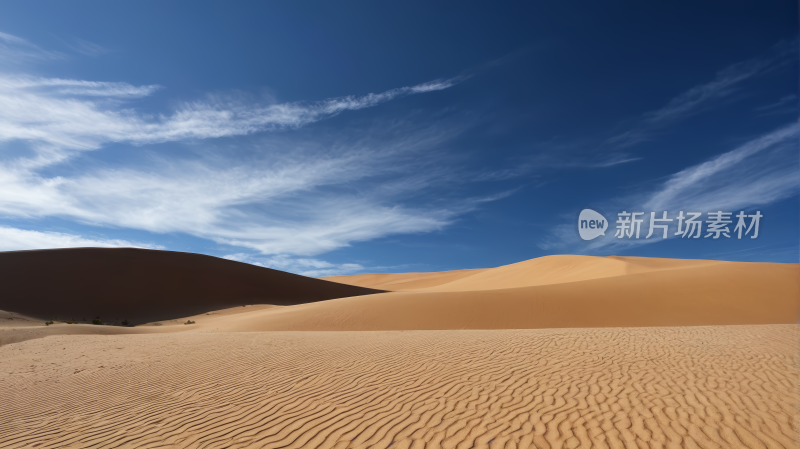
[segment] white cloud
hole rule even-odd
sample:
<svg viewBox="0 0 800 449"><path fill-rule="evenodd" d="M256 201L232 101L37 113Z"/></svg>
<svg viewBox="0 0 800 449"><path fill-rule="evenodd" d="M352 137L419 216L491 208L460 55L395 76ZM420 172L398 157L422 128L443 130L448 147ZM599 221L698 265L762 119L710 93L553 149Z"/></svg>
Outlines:
<svg viewBox="0 0 800 449"><path fill-rule="evenodd" d="M711 81L695 86L670 99L660 108L647 112L627 123L627 130L617 133L609 138L591 139L570 137L566 141L558 135L532 147L539 153L513 168L482 175L480 179L491 180L507 179L550 168L583 169L602 169L644 159L640 154L631 153L631 147L650 140L670 126L701 112L719 106L725 98L730 100L747 81L784 67L796 60L797 41L779 43L759 57L733 64L716 73ZM788 107L796 97L792 95L783 98L776 104L757 109L763 113L787 113L797 109Z"/></svg>
<svg viewBox="0 0 800 449"><path fill-rule="evenodd" d="M223 256L223 258L255 265L294 273L306 276L317 277L334 276L351 274L363 271L366 268L359 264L350 263L340 264L335 264L321 260L306 258L295 258L281 255L270 257L256 256L243 253L239 253Z"/></svg>
<svg viewBox="0 0 800 449"><path fill-rule="evenodd" d="M134 98L148 96L162 87L157 85L137 86L122 82L102 82L65 79L18 76L0 78L0 91L8 91L20 89L55 88L49 91L40 91L40 94L54 93L66 96L72 95L83 96L112 97Z"/></svg>
<svg viewBox="0 0 800 449"><path fill-rule="evenodd" d="M663 185L660 190L651 196L644 204L645 209L654 211L679 209L701 211L738 208L771 203L796 193L800 183L796 155L800 126L796 124L791 124L754 139L732 150L703 163L683 170L673 175Z"/></svg>
<svg viewBox="0 0 800 449"><path fill-rule="evenodd" d="M55 232L45 232L26 230L9 227L0 226L0 251L7 251L56 248L99 247L131 247L153 249L165 249L162 246L116 239L89 239L77 235Z"/></svg>
<svg viewBox="0 0 800 449"><path fill-rule="evenodd" d="M0 61L8 64L12 64L29 61L37 61L61 59L65 59L65 55L57 52L47 51L37 46L22 38L5 33L0 32Z"/></svg>
<svg viewBox="0 0 800 449"><path fill-rule="evenodd" d="M798 98L796 94L790 94L780 98L776 102L755 108L759 115L784 114L792 113L796 115L798 110Z"/></svg>
<svg viewBox="0 0 800 449"><path fill-rule="evenodd" d="M605 142L619 148L624 148L648 140L652 132L656 129L682 119L700 110L714 101L728 96L735 92L739 85L745 81L776 68L783 66L789 61L793 61L797 50L797 41L790 43L781 43L773 48L767 55L734 64L718 72L713 80L707 83L696 86L680 94L672 99L665 105L659 109L645 113L638 125L627 131L610 138Z"/></svg>
<svg viewBox="0 0 800 449"><path fill-rule="evenodd" d="M773 61L758 59L732 65L717 73L715 79L708 83L696 86L674 98L663 107L659 109L645 114L644 121L648 124L659 124L681 118L700 107L711 100L729 95L733 92L736 85L764 71Z"/></svg>
<svg viewBox="0 0 800 449"><path fill-rule="evenodd" d="M21 38L5 33L0 32L0 40L7 44L18 45L31 45L25 40Z"/></svg>
<svg viewBox="0 0 800 449"><path fill-rule="evenodd" d="M258 104L216 96L179 104L172 112L148 115L131 108L126 102L156 93L161 85L136 86L130 83L35 77L22 74L0 74L0 213L6 217L31 219L58 217L90 225L164 233L183 233L273 256L272 263L290 263L305 270L354 270L354 266L311 266L313 259L294 258L290 255L311 256L362 241L394 234L428 232L444 228L460 215L493 198L440 201L434 204L416 201L417 207L406 207L408 198L424 195L427 189L448 179L447 167L426 165L436 147L459 130L407 125L398 120L369 130L351 129L316 141L309 134L281 133L257 141L251 136L243 148L240 140L226 142L226 151L216 152L206 144L194 142L192 157L144 149L122 165L110 162L102 150L112 142L140 146L158 143L251 135L276 130L290 131L344 112L372 107L397 98L450 88L463 78L441 80L364 95L333 98L316 102ZM3 42L35 49L22 39L3 34ZM62 242L81 237L45 234Z"/></svg>
<svg viewBox="0 0 800 449"><path fill-rule="evenodd" d="M77 170L63 171L64 165L82 151L99 149L112 142L142 144L243 135L282 129L293 129L350 110L368 108L399 97L445 89L454 85L458 79L431 82L362 96L350 96L309 103L252 104L211 99L181 104L174 113L150 117L122 107L122 100L150 95L161 86L134 86L127 83L0 75L0 142L24 141L34 154L8 154L0 167L0 212L8 217L38 218L55 216L95 225L144 230L157 233L182 232L224 244L249 248L265 254L315 255L361 241L399 233L427 232L445 227L458 214L475 207L477 201L462 202L451 207L408 208L402 205L402 196L416 194L432 184L442 170L424 171L412 155L429 150L452 135L452 131L416 128L395 134L388 141L371 138L375 132L326 144L298 140L296 135L277 136L269 143L278 149L269 153L257 148L244 162L207 152L199 159L188 160L164 154L142 167L142 160L123 167L105 164L86 166L69 162ZM403 125L394 122L390 127L400 129Z"/></svg>
<svg viewBox="0 0 800 449"><path fill-rule="evenodd" d="M156 163L142 168L104 168L85 171L77 175L48 177L30 169L0 166L0 213L14 217L34 218L56 216L97 225L136 229L159 233L182 232L226 244L249 248L267 254L291 254L312 255L347 246L352 242L368 240L392 234L426 232L444 228L458 215L476 207L479 200L457 201L449 207L408 208L401 205L404 196L417 194L437 182L438 171L427 172L414 161L414 154L450 137L448 133L434 129L428 132L419 130L389 142L375 142L362 138L342 148L329 147L302 149L304 143L288 138L275 141L279 147L293 147L294 153L250 160L247 165L213 157L202 160L159 159Z"/></svg>
<svg viewBox="0 0 800 449"><path fill-rule="evenodd" d="M637 161L642 159L623 152L604 153L580 151L576 148L587 145L554 145L551 143L543 145L543 150L535 155L515 160L511 168L505 168L494 170L483 170L474 175L475 181L499 181L523 177L537 177L546 172L551 172L555 170L579 170L602 169Z"/></svg>
<svg viewBox="0 0 800 449"><path fill-rule="evenodd" d="M663 239L645 239L649 226L649 213L667 211L669 218L674 218L680 210L705 213L715 211L736 212L765 206L797 194L800 184L800 174L798 170L797 142L800 137L800 124L790 124L755 138L725 153L671 175L668 179L649 192L609 200L604 206L605 211L645 212L640 239L619 239L614 237L616 216L607 216L611 226L604 237L588 243L579 240L574 223L557 226L538 246L547 250L568 249L583 253L618 251L635 246L658 242ZM672 229L677 226L676 222L671 222Z"/></svg>
<svg viewBox="0 0 800 449"><path fill-rule="evenodd" d="M456 79L426 83L415 86L398 88L381 93L335 98L312 103L285 103L258 105L222 101L215 99L183 103L172 114L149 117L130 109L121 109L117 103L102 102L104 98L139 97L153 93L159 86L133 86L127 83L38 78L2 75L0 82L0 142L19 140L28 141L40 154L37 165L61 162L76 150L94 150L109 142L124 142L139 145L181 140L214 138L245 135L266 131L297 128L346 111L372 107L399 97L449 88L456 83ZM97 100L82 98L86 96L101 97Z"/></svg>
<svg viewBox="0 0 800 449"><path fill-rule="evenodd" d="M68 42L67 45L73 50L84 55L92 57L97 57L101 56L110 52L110 50L100 45L83 39L77 38L73 38L72 42Z"/></svg>

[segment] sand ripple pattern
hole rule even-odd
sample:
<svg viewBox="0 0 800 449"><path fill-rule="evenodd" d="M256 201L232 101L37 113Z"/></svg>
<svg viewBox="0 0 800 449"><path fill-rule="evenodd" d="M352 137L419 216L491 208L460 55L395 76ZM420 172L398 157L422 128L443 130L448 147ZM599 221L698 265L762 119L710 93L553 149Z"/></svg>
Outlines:
<svg viewBox="0 0 800 449"><path fill-rule="evenodd" d="M664 328L562 329L481 331L296 332L49 337L0 347L0 448L104 447L193 448L604 448L796 448L797 440L798 325Z"/></svg>

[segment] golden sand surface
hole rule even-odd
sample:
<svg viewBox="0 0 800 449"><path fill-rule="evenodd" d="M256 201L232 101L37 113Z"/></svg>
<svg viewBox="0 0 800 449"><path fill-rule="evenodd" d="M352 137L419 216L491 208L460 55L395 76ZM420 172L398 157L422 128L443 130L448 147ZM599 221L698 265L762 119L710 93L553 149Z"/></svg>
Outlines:
<svg viewBox="0 0 800 449"><path fill-rule="evenodd" d="M797 272L798 264L738 262L707 260L609 256L605 257L574 255L551 255L494 268L425 273L399 273L352 275L325 277L319 279L369 288L393 291L414 291L437 292L494 290L568 283L618 277L623 281L627 275L662 272L661 276L682 276L687 273L706 270L713 266L712 271L722 272L731 277L742 270L756 271L760 274L769 273L780 276L785 271Z"/></svg>
<svg viewBox="0 0 800 449"><path fill-rule="evenodd" d="M448 284L454 281L480 273L489 269L469 269L467 270L461 270L437 272L424 272L372 274L348 275L341 276L321 277L320 279L346 284L391 291L416 290L422 288L433 287Z"/></svg>
<svg viewBox="0 0 800 449"><path fill-rule="evenodd" d="M31 448L81 447L272 448L798 448L797 407L799 325L772 325L508 330L331 332L262 332L214 333L198 328L191 332L126 335L57 335L0 346L0 448Z"/></svg>
<svg viewBox="0 0 800 449"><path fill-rule="evenodd" d="M0 309L33 318L30 322L56 320L56 327L22 329L24 321L0 318L0 345L58 333L136 333L154 322L165 326L198 315L197 326L220 331L332 331L510 329L724 325L797 323L800 306L800 275L797 264L563 255L547 256L495 268L428 273L372 274L315 279L207 256L162 251L93 248L0 253L0 266L22 273L8 278L15 288L0 294ZM95 317L120 326L126 319L137 325L136 330L119 326L99 327L81 324L66 328L59 321L90 322ZM243 306L248 312L229 319L209 318L206 314ZM58 283L53 277L68 261L75 271ZM95 273L101 266L110 269L107 277ZM278 304L283 306L256 311L251 306L265 307ZM126 273L135 273L135 281L126 282Z"/></svg>
<svg viewBox="0 0 800 449"><path fill-rule="evenodd" d="M22 273L9 279L14 286L0 301L0 448L115 447L204 448L610 448L798 448L798 364L800 360L800 275L797 264L755 263L627 257L549 256L494 268L428 273L372 274L315 279L204 256L145 250L74 249L1 253L0 266ZM56 277L65 261L72 261L69 276ZM89 325L96 315L116 325ZM136 273L136 283L126 282L126 273ZM55 317L78 317L69 325ZM120 326L126 316L137 326Z"/></svg>

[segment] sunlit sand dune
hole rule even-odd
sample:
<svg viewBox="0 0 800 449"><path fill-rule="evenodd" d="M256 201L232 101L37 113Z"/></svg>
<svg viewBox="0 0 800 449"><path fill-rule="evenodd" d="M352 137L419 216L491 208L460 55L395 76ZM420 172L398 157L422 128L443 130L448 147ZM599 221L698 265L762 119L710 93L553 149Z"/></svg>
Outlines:
<svg viewBox="0 0 800 449"><path fill-rule="evenodd" d="M213 311L177 319L170 319L143 324L134 327L114 325L95 325L82 323L70 324L62 322L56 322L50 325L45 325L43 320L14 313L0 311L0 346L12 343L17 343L32 339L61 335L130 335L200 331L205 332L214 330L221 324L238 321L241 316L268 309L278 310L284 306L266 305L249 305ZM196 324L201 323L196 326L187 327L187 321Z"/></svg>
<svg viewBox="0 0 800 449"><path fill-rule="evenodd" d="M332 277L333 283L209 257L145 250L97 250L114 258L141 257L148 261L147 270L155 278L112 285L124 272L115 270L106 278L96 271L92 276L106 279L88 284L85 276L69 284L67 275L58 279L69 286L61 296L54 293L60 283L34 286L18 295L24 299L3 296L8 311L22 313L31 310L43 315L81 316L81 310L113 310L115 315L136 315L140 320L178 323L179 319L246 304L307 302L289 307L250 309L227 317L202 315L197 325L219 331L273 331L507 329L796 323L800 304L800 282L797 264L753 263L620 257L550 256L496 268L435 273L410 273ZM0 253L0 262L31 254L31 260L41 262L45 255L58 261L70 251ZM11 283L20 292L26 284L20 274ZM383 293L368 288L388 288L395 285L398 291ZM70 329L69 333L91 333L91 327ZM73 265L85 268L93 264L81 260ZM87 250L73 250L88 260ZM40 273L47 273L49 268L36 265ZM357 286L344 285L345 281L361 284ZM256 276L255 282L241 275ZM44 335L60 332L51 328ZM214 277L208 271L220 268ZM156 291L150 297L142 291ZM172 267L173 278L166 274Z"/></svg>
<svg viewBox="0 0 800 449"><path fill-rule="evenodd" d="M538 258L496 268L435 273L406 273L340 276L321 278L327 280L365 287L396 291L402 290L451 291L493 290L573 282L610 277L623 276L629 274L676 269L684 269L721 264L726 265L737 264L732 262L701 260L667 259L610 256L604 257L565 255L557 255Z"/></svg>
<svg viewBox="0 0 800 449"><path fill-rule="evenodd" d="M11 265L5 252L0 258L15 275L16 301L3 296L0 322L0 448L112 447L245 448L478 448L503 449L620 448L797 448L798 373L800 346L798 265L615 257L551 256L496 268L445 272L344 276L319 280L213 258L208 259L115 250L110 259L147 256L143 271L118 270L79 258L75 266L92 269L77 282L59 276L55 287L35 285L42 275L69 261L64 252L36 252L24 270ZM47 327L40 320L44 309L68 315L87 305L136 307L146 324L133 327L54 323ZM71 296L55 296L61 284ZM81 287L91 300L78 300ZM103 252L80 252L89 259Z"/></svg>
<svg viewBox="0 0 800 449"><path fill-rule="evenodd" d="M660 259L616 257L568 256L548 256L488 270L469 277L426 289L430 291L460 291L491 290L566 283L621 276L638 273L678 269L692 269L712 265L734 263L717 261L695 260Z"/></svg>
<svg viewBox="0 0 800 449"><path fill-rule="evenodd" d="M446 284L409 292L396 292L356 298L345 298L288 309L280 314L261 317L242 325L248 328L304 330L459 329L492 329L570 327L602 327L796 323L800 304L800 278L797 264L750 263L666 260L638 258L603 258L576 256L553 256L482 271ZM548 282L560 278L560 283ZM511 284L514 288L500 288Z"/></svg>
<svg viewBox="0 0 800 449"><path fill-rule="evenodd" d="M0 347L0 448L96 447L101 448L528 448L796 448L798 325L471 331L350 332L185 333L156 335L51 337Z"/></svg>
<svg viewBox="0 0 800 449"><path fill-rule="evenodd" d="M445 284L486 271L486 269L473 269L469 270L464 270L437 272L421 273L406 273L372 274L337 276L319 278L330 281L376 289L396 291L409 290L439 286Z"/></svg>

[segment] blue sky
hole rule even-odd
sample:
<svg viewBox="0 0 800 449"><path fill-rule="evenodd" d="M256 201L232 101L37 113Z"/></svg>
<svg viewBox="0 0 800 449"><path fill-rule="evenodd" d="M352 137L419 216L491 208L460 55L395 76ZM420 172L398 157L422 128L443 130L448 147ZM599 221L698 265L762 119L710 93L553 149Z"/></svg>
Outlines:
<svg viewBox="0 0 800 449"><path fill-rule="evenodd" d="M797 113L798 46L795 2L555 2L551 4L432 2L16 2L3 3L0 31L0 250L92 246L134 246L203 253L315 276L368 272L431 271L497 266L552 254L618 255L798 263L798 190L800 184ZM759 238L682 239L673 235L665 239L642 239L615 239L613 230L589 243L578 238L577 215L584 207L600 211L613 223L620 211L667 212L672 219L682 210L762 213Z"/></svg>

